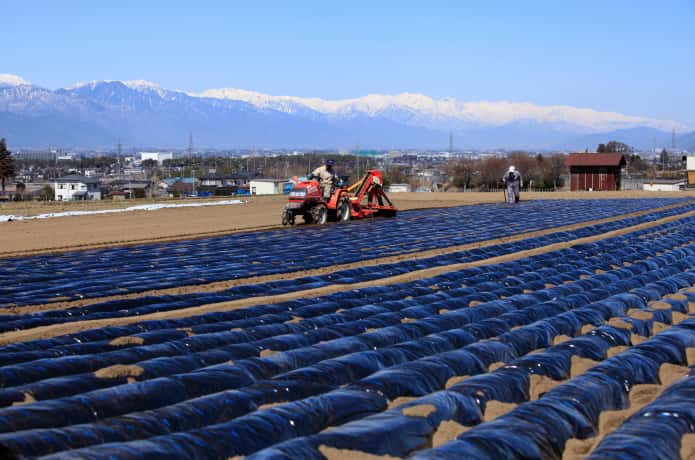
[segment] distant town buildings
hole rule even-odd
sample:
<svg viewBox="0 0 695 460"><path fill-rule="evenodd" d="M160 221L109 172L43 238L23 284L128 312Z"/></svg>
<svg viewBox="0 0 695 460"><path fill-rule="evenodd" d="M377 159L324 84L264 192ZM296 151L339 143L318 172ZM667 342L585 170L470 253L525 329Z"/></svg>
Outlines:
<svg viewBox="0 0 695 460"><path fill-rule="evenodd" d="M139 152L141 162L142 161L151 160L156 161L161 166L165 160L172 160L174 157L172 152Z"/></svg>
<svg viewBox="0 0 695 460"><path fill-rule="evenodd" d="M505 169L518 152L490 151L457 151L453 152L408 150L369 152L359 155L349 151L253 151L205 152L196 156L187 156L181 151L150 151L122 153L50 149L46 151L19 150L15 155L18 165L16 174L0 199L7 200L55 199L60 201L157 197L170 198L281 194L291 188L293 177L299 177L324 158L335 158L338 170L348 183L355 183L368 168L377 168L386 172L389 193L412 191L478 191L497 190L498 168ZM673 190L695 186L695 155L685 152L678 154L663 149L655 156L651 152L609 153L580 153L543 155L548 160L543 163L539 152L529 152L525 171L532 171L536 176L526 183L535 189L608 190ZM534 166L541 165L561 179L556 182L536 183L540 173Z"/></svg>

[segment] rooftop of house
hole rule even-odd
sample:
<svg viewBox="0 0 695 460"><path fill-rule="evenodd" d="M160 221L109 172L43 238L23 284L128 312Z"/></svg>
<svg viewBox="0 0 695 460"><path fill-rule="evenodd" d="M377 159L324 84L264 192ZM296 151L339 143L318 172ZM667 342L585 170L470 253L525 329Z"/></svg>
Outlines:
<svg viewBox="0 0 695 460"><path fill-rule="evenodd" d="M684 184L685 180L681 178L682 179L660 179L656 178L658 179L652 179L648 181L648 183L653 184L673 185Z"/></svg>
<svg viewBox="0 0 695 460"><path fill-rule="evenodd" d="M70 183L98 184L100 180L96 177L91 177L79 175L67 175L69 176L64 176L56 179L55 182Z"/></svg>
<svg viewBox="0 0 695 460"><path fill-rule="evenodd" d="M163 182L170 186L177 182L187 183L188 184L192 184L198 180L197 178L189 177L184 178L178 177L174 177L176 178L168 178L162 179Z"/></svg>
<svg viewBox="0 0 695 460"><path fill-rule="evenodd" d="M257 179L253 179L252 182L263 182L276 183L280 183L289 182L289 179L276 179L264 178L261 178Z"/></svg>

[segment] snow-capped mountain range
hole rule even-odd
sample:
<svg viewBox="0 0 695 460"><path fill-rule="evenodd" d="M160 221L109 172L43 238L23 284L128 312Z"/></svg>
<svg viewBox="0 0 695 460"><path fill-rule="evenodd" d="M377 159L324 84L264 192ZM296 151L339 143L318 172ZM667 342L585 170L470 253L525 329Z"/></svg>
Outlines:
<svg viewBox="0 0 695 460"><path fill-rule="evenodd" d="M448 132L453 131L456 146L462 148L584 148L583 141L620 134L625 142L648 139L650 145L654 136L669 138L671 129L686 133L690 128L682 123L567 106L549 106L501 101L466 102L450 98L436 99L420 94L406 93L395 95L371 94L360 98L336 100L269 95L252 91L231 88L213 89L197 93L166 89L145 80L117 81L94 81L54 90L37 87L16 75L0 74L0 136L7 137L11 144L30 147L41 147L47 144L77 147L110 147L119 140L130 145L168 147L180 147L186 143L189 131L193 132L198 146L256 148L299 147L332 148L361 146L379 148L445 148L448 143Z"/></svg>
<svg viewBox="0 0 695 460"><path fill-rule="evenodd" d="M273 96L251 91L229 88L207 90L198 94L190 94L197 96L248 102L256 106L295 114L298 107L314 110L323 114L338 116L349 116L356 113L378 116L393 110L409 111L423 118L452 123L458 122L475 123L498 126L525 120L548 123L565 123L593 131L619 129L640 126L647 126L659 129L670 129L674 126L685 127L677 122L629 116L613 112L600 112L589 109L581 109L569 106L541 106L528 103L496 102L463 102L452 98L436 99L420 94L406 93L394 95L371 94L360 98L336 100L325 100L317 98L304 98L288 96Z"/></svg>

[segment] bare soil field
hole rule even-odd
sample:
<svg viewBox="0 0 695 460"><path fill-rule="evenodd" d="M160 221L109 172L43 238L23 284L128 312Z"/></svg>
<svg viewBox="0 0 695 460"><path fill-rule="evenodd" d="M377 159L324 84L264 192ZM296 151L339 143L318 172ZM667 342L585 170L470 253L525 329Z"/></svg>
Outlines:
<svg viewBox="0 0 695 460"><path fill-rule="evenodd" d="M286 200L285 196L248 197L245 204L202 207L179 208L88 216L74 216L37 220L4 222L0 223L0 257L5 257L94 248L220 235L243 231L279 228L281 209ZM441 193L400 193L391 196L399 210L407 210L499 202L503 200L502 193L462 193L445 192ZM0 214L10 214L27 216L50 212L123 208L138 204L153 203L147 199L124 202L21 203L9 203L0 205ZM522 200L559 199L674 197L695 197L695 192L653 192L625 191L621 192L570 192L522 193ZM176 202L168 199L167 203Z"/></svg>

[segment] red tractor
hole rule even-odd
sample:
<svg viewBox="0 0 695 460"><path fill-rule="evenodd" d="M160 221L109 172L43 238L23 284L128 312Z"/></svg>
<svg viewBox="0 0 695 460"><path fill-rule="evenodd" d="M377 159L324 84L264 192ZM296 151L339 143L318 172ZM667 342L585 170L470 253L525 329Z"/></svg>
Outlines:
<svg viewBox="0 0 695 460"><path fill-rule="evenodd" d="M398 211L383 191L383 177L381 172L377 170L369 170L363 178L349 187L344 187L340 181L336 181L328 202L323 198L319 182L315 180L308 180L297 183L289 193L289 200L282 212L282 225L294 225L296 216L302 216L305 223L324 224L328 221L344 222L353 219L376 216L395 216Z"/></svg>

